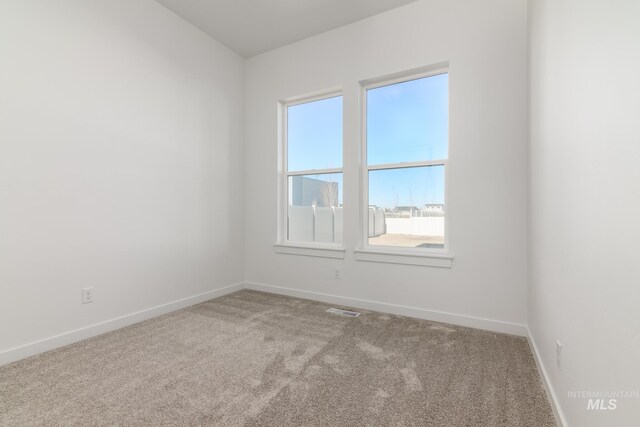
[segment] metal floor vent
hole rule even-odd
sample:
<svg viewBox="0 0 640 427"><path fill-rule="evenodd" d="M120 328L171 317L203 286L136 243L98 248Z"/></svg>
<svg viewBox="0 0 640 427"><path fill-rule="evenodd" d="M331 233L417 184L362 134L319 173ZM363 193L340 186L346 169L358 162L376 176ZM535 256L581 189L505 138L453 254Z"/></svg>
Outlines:
<svg viewBox="0 0 640 427"><path fill-rule="evenodd" d="M338 315L349 317L357 317L362 313L352 311L344 310L336 308L331 308L327 310L327 312Z"/></svg>

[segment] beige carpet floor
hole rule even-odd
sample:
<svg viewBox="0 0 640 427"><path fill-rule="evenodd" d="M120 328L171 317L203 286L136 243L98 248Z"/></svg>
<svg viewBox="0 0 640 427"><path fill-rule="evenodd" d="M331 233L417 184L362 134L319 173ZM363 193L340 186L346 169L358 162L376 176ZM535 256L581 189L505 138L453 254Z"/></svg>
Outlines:
<svg viewBox="0 0 640 427"><path fill-rule="evenodd" d="M134 426L202 426L206 425L295 426L552 426L556 425L525 338L367 311L357 318L346 318L326 313L327 304L245 290L43 354L0 367L0 425L5 426L82 426L105 425Z"/></svg>

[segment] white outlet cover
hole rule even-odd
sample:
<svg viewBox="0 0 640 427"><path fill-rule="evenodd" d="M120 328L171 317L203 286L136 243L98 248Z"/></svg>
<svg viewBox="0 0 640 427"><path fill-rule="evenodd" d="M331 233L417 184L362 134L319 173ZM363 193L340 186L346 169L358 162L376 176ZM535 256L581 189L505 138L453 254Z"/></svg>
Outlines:
<svg viewBox="0 0 640 427"><path fill-rule="evenodd" d="M93 291L93 287L88 287L90 288L83 288L82 291L82 303L84 304L93 302L94 298Z"/></svg>

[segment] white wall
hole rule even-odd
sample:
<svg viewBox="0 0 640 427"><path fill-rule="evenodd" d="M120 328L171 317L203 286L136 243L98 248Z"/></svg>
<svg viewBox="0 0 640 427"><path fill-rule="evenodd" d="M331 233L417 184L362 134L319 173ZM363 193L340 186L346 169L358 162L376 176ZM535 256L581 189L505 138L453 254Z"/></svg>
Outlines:
<svg viewBox="0 0 640 427"><path fill-rule="evenodd" d="M0 351L243 281L242 112L243 60L152 0L61 0L57 1L0 1ZM95 303L80 304L81 287L95 287Z"/></svg>
<svg viewBox="0 0 640 427"><path fill-rule="evenodd" d="M522 324L526 321L527 60L526 0L423 0L412 4L252 58L246 62L245 101L245 202L248 206L262 206L267 213L266 219L246 218L246 280L294 289L415 307ZM451 269L372 263L355 261L352 251L359 243L357 210L359 171L356 160L359 150L358 123L358 81L437 63L450 61L450 158L448 210L454 263ZM347 252L345 261L274 253L277 217L277 103L279 99L310 93L337 86L344 88L344 112L345 159L352 159L344 165L344 235ZM334 280L334 267L342 268L342 280Z"/></svg>
<svg viewBox="0 0 640 427"><path fill-rule="evenodd" d="M530 260L529 327L567 422L572 426L631 426L640 423L640 399L619 399L615 411L587 411L587 399L568 398L570 391L640 391L640 264L638 260L640 235L640 2L633 0L592 1L575 0L532 0L530 9L531 31L531 53ZM556 364L556 339L563 343L562 370Z"/></svg>

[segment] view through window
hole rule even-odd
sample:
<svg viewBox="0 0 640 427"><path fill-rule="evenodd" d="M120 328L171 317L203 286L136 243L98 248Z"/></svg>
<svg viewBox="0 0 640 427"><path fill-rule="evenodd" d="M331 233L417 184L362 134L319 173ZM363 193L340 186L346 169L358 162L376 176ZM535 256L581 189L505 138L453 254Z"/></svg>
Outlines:
<svg viewBox="0 0 640 427"><path fill-rule="evenodd" d="M445 248L445 171L448 155L448 73L434 75L365 88L366 104L366 147L368 192L367 239L368 245L441 249Z"/></svg>
<svg viewBox="0 0 640 427"><path fill-rule="evenodd" d="M342 194L343 185L342 178L342 96L333 95L325 98L294 103L286 105L287 177L287 240L298 242L342 243L343 211Z"/></svg>

